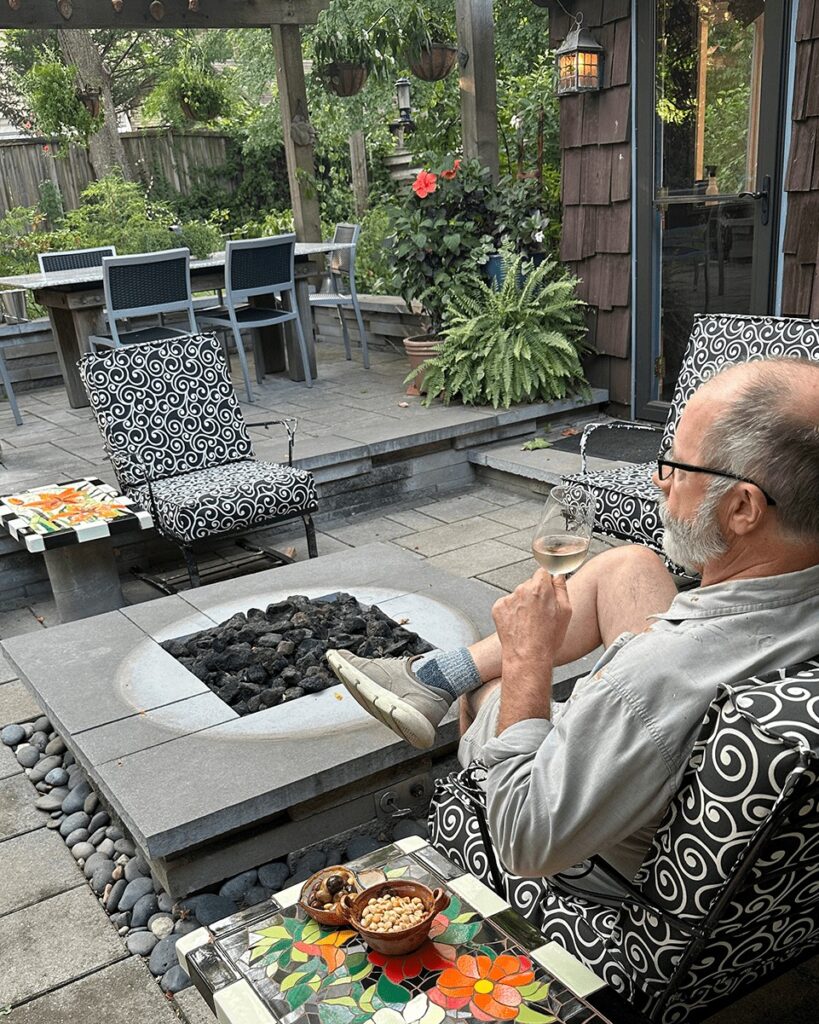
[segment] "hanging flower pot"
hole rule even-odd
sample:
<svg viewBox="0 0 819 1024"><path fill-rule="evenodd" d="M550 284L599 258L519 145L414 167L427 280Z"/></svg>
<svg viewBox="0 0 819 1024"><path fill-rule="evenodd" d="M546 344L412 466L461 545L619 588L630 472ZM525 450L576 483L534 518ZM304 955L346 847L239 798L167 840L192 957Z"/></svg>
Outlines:
<svg viewBox="0 0 819 1024"><path fill-rule="evenodd" d="M319 73L323 83L328 90L341 97L349 97L355 95L361 91L368 78L368 70L365 65L337 60L320 67Z"/></svg>
<svg viewBox="0 0 819 1024"><path fill-rule="evenodd" d="M457 58L457 47L448 44L432 43L429 47L425 47L409 58L410 69L415 76L425 81L436 81L444 79L451 72Z"/></svg>

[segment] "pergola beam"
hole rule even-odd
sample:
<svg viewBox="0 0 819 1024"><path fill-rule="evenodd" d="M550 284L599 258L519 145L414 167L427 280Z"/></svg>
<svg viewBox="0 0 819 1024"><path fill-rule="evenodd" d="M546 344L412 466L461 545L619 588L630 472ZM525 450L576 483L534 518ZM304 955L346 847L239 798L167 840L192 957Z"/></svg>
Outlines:
<svg viewBox="0 0 819 1024"><path fill-rule="evenodd" d="M328 0L199 0L197 10L190 9L188 0L164 0L158 5L150 0L122 0L121 10L117 11L110 0L63 0L59 4L54 0L18 0L17 8L13 9L7 0L0 0L0 29L26 28L31 29L53 29L57 28L138 30L187 28L194 29L269 27L273 25L300 25L315 24L320 11L326 7Z"/></svg>

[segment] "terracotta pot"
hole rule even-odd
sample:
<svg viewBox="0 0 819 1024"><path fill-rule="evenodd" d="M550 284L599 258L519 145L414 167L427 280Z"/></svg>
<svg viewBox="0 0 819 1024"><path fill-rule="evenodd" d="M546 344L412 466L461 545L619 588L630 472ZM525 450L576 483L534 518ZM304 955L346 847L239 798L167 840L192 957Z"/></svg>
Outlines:
<svg viewBox="0 0 819 1024"><path fill-rule="evenodd" d="M437 355L443 340L440 336L431 334L408 337L404 339L404 348L409 360L410 370L419 368L424 361ZM412 396L416 396L423 393L424 371L416 374L415 381L408 386L406 393Z"/></svg>
<svg viewBox="0 0 819 1024"><path fill-rule="evenodd" d="M457 56L457 47L447 44L433 43L430 47L424 48L409 59L409 65L412 72L416 77L426 81L438 81L448 76L454 66Z"/></svg>
<svg viewBox="0 0 819 1024"><path fill-rule="evenodd" d="M320 76L326 88L341 97L349 97L358 94L364 86L368 77L368 69L363 65L342 61L335 61L319 69Z"/></svg>
<svg viewBox="0 0 819 1024"><path fill-rule="evenodd" d="M427 941L434 918L449 905L450 899L443 889L431 890L422 883L404 880L392 880L377 884L366 889L356 897L346 894L339 899L339 911L372 949L389 956L405 955L417 949ZM415 925L397 932L383 933L369 931L362 925L361 917L365 908L371 899L382 895L419 897L424 905L424 917Z"/></svg>

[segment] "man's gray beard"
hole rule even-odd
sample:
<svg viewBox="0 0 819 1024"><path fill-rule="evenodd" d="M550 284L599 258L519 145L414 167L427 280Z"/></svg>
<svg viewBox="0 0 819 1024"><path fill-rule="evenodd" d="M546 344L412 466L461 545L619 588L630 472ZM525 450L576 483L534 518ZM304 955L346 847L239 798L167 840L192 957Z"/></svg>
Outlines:
<svg viewBox="0 0 819 1024"><path fill-rule="evenodd" d="M720 528L717 511L721 499L725 492L720 487L708 489L693 520L686 520L675 517L668 511L666 496L661 494L659 500L659 515L664 528L662 543L663 551L671 561L689 571L700 571L708 562L724 555L729 547Z"/></svg>

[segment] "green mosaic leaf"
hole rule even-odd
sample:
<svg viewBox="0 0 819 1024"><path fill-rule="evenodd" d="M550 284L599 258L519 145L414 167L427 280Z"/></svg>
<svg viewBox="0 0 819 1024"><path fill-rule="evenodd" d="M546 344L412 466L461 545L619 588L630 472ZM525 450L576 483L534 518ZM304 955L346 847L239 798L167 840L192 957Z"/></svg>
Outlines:
<svg viewBox="0 0 819 1024"><path fill-rule="evenodd" d="M317 939L321 938L323 933L319 924L311 919L303 923L302 929L299 938L303 943L315 943Z"/></svg>
<svg viewBox="0 0 819 1024"><path fill-rule="evenodd" d="M472 912L465 912L453 920L453 923L459 924L461 923L465 923L474 919L476 913Z"/></svg>
<svg viewBox="0 0 819 1024"><path fill-rule="evenodd" d="M289 990L286 996L287 1001L291 1009L296 1009L309 999L313 995L313 991L309 985L305 984L300 984Z"/></svg>
<svg viewBox="0 0 819 1024"><path fill-rule="evenodd" d="M318 1007L321 1024L350 1024L355 1015L348 1007L333 1005L323 1001Z"/></svg>
<svg viewBox="0 0 819 1024"><path fill-rule="evenodd" d="M547 996L550 986L550 982L542 982L536 980L526 986L518 989L521 996L528 1001L539 1001Z"/></svg>
<svg viewBox="0 0 819 1024"><path fill-rule="evenodd" d="M450 945L461 945L469 942L477 935L481 928L481 921L468 924L452 924L441 934L435 937L435 942Z"/></svg>
<svg viewBox="0 0 819 1024"><path fill-rule="evenodd" d="M322 1001L325 1003L333 1005L338 1005L352 1007L356 1007L357 1005L356 1001L351 996L340 996L342 997L330 998Z"/></svg>
<svg viewBox="0 0 819 1024"><path fill-rule="evenodd" d="M442 911L443 915L452 921L460 914L461 907L461 903L457 896L452 895L450 904L446 909Z"/></svg>
<svg viewBox="0 0 819 1024"><path fill-rule="evenodd" d="M306 976L306 972L300 971L289 975L283 979L280 985L281 992L285 992L298 985Z"/></svg>
<svg viewBox="0 0 819 1024"><path fill-rule="evenodd" d="M410 1001L411 995L409 991L401 985L393 984L385 974L381 974L376 987L376 994L387 1004L404 1004Z"/></svg>
<svg viewBox="0 0 819 1024"><path fill-rule="evenodd" d="M409 865L405 865L389 869L385 872L387 878L398 878L404 876L407 872L409 868Z"/></svg>
<svg viewBox="0 0 819 1024"><path fill-rule="evenodd" d="M549 1014L545 1014L530 1007L525 1004L521 1004L516 1018L515 1019L518 1024L552 1024L558 1020L554 1015Z"/></svg>
<svg viewBox="0 0 819 1024"><path fill-rule="evenodd" d="M372 985L365 989L359 1000L359 1005L362 1010L370 1014L376 1011L375 1010L373 1000L376 994L376 986Z"/></svg>

